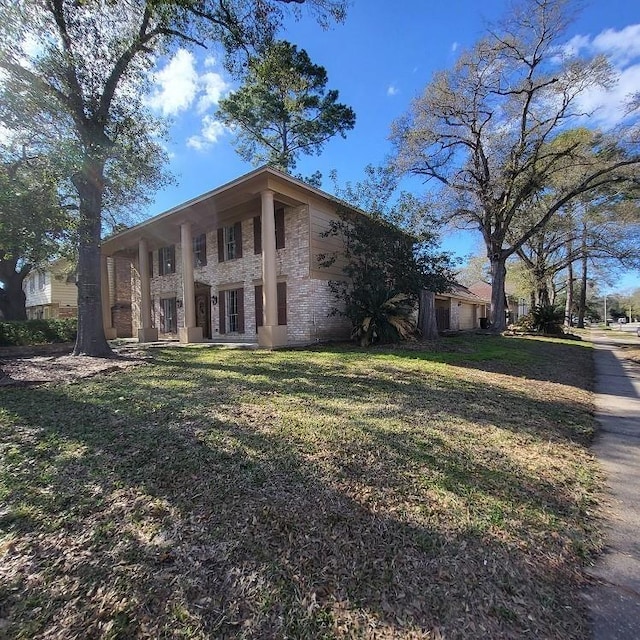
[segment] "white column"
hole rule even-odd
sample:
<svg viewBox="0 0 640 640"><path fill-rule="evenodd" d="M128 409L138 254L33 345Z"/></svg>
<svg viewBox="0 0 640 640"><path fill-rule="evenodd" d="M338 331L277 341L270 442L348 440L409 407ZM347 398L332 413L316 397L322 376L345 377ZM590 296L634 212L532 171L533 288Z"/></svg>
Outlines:
<svg viewBox="0 0 640 640"><path fill-rule="evenodd" d="M195 295L193 261L193 254L192 231L190 222L185 222L180 225L181 236L182 275L183 295L184 323L184 327L180 328L179 333L180 341L184 343L197 342L201 342L203 338L201 327L195 327Z"/></svg>
<svg viewBox="0 0 640 640"><path fill-rule="evenodd" d="M110 340L116 338L116 331L113 326L112 321L111 308L111 304L109 292L109 280L107 256L101 254L101 299L103 326L106 339Z"/></svg>
<svg viewBox="0 0 640 640"><path fill-rule="evenodd" d="M141 290L140 308L141 318L141 327L138 331L138 338L139 342L150 342L157 341L158 337L158 333L157 328L152 328L151 324L151 305L150 278L149 273L150 271L148 245L144 238L139 240L139 271Z"/></svg>
<svg viewBox="0 0 640 640"><path fill-rule="evenodd" d="M286 327L278 327L276 251L275 228L274 191L266 190L261 192L261 220L262 254L263 306L263 326L259 328L258 338L260 346L270 347L281 346L287 344Z"/></svg>
<svg viewBox="0 0 640 640"><path fill-rule="evenodd" d="M262 191L261 196L262 201L261 218L262 252L263 288L263 302L264 326L277 326L277 298L276 265L275 225L274 202L273 191Z"/></svg>

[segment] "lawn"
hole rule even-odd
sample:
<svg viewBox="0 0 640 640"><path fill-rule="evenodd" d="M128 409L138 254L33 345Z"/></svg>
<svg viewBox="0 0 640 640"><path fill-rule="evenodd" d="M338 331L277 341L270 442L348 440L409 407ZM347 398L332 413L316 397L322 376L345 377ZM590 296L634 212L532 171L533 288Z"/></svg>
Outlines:
<svg viewBox="0 0 640 640"><path fill-rule="evenodd" d="M191 347L156 350L151 363L76 383L0 390L0 638L128 638L585 638L586 612L579 594L585 564L601 544L595 510L601 478L587 446L592 435L591 350L587 342L479 336L446 340L438 351L336 347L270 352Z"/></svg>

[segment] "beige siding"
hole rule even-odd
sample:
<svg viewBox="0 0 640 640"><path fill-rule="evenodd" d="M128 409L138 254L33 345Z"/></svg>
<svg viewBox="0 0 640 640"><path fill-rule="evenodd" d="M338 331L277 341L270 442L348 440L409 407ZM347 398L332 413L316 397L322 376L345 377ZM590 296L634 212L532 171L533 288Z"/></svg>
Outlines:
<svg viewBox="0 0 640 640"><path fill-rule="evenodd" d="M54 275L51 279L51 289L52 301L59 304L60 307L68 306L71 307L77 307L77 287L75 283L68 283L66 274L58 276Z"/></svg>
<svg viewBox="0 0 640 640"><path fill-rule="evenodd" d="M474 311L476 305L465 302L462 302L458 308L459 312L459 330L468 330L476 328L476 323Z"/></svg>
<svg viewBox="0 0 640 640"><path fill-rule="evenodd" d="M323 234L329 230L332 221L339 220L339 216L333 211L314 203L309 206L310 212L310 270L312 278L323 279L339 279L343 277L342 268L345 261L339 258L328 268L319 266L318 257L322 255L331 256L335 254L339 256L344 249L342 238L332 236L323 238Z"/></svg>

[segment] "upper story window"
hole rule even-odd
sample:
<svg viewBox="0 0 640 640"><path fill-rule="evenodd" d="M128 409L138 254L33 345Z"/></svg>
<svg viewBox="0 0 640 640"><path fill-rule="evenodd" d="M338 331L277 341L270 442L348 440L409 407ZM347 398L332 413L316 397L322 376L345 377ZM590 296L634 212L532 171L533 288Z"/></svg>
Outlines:
<svg viewBox="0 0 640 640"><path fill-rule="evenodd" d="M34 293L35 291L35 275L31 275L29 279L29 291L30 293Z"/></svg>
<svg viewBox="0 0 640 640"><path fill-rule="evenodd" d="M175 245L171 245L166 247L161 247L158 252L159 260L158 271L159 269L159 275L166 275L175 273L176 268L175 251Z"/></svg>
<svg viewBox="0 0 640 640"><path fill-rule="evenodd" d="M219 262L222 262L242 257L242 234L241 223L238 222L233 225L222 227L218 229L218 256Z"/></svg>
<svg viewBox="0 0 640 640"><path fill-rule="evenodd" d="M276 249L280 249L285 248L285 231L284 208L279 208L275 210L275 231ZM258 254L262 252L262 239L261 216L256 216L253 221L254 237L254 253Z"/></svg>
<svg viewBox="0 0 640 640"><path fill-rule="evenodd" d="M203 233L193 238L193 255L194 267L201 267L207 265L206 242L206 235Z"/></svg>
<svg viewBox="0 0 640 640"><path fill-rule="evenodd" d="M43 271L39 271L38 274L38 286L39 290L44 290L46 283L46 273Z"/></svg>

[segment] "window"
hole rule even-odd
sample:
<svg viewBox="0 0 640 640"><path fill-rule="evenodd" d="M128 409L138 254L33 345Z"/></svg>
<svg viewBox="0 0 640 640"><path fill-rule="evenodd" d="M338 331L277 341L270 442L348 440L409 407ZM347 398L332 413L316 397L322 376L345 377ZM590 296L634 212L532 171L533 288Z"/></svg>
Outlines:
<svg viewBox="0 0 640 640"><path fill-rule="evenodd" d="M284 215L284 208L280 208L275 211L275 223L276 245L276 249L281 249L285 247L285 238Z"/></svg>
<svg viewBox="0 0 640 640"><path fill-rule="evenodd" d="M159 275L166 275L175 273L176 266L175 253L175 245L172 245L160 248L158 252L159 258L159 266L158 264Z"/></svg>
<svg viewBox="0 0 640 640"><path fill-rule="evenodd" d="M223 262L229 260L242 257L242 234L241 223L237 221L234 225L222 227L218 229L218 256L219 262Z"/></svg>
<svg viewBox="0 0 640 640"><path fill-rule="evenodd" d="M287 287L286 282L279 282L277 285L277 299L278 321L278 325L287 325ZM263 286L258 284L255 288L255 306L256 328L256 334L258 326L263 326Z"/></svg>
<svg viewBox="0 0 640 640"><path fill-rule="evenodd" d="M39 290L44 290L46 282L46 273L43 271L39 271L38 274L38 286Z"/></svg>
<svg viewBox="0 0 640 640"><path fill-rule="evenodd" d="M35 291L35 275L32 275L29 280L29 289L30 293L34 293Z"/></svg>
<svg viewBox="0 0 640 640"><path fill-rule="evenodd" d="M285 248L285 236L284 213L284 208L280 208L275 211L275 228L276 250ZM262 239L261 216L257 216L253 218L254 241L254 253L259 255L262 251Z"/></svg>
<svg viewBox="0 0 640 640"><path fill-rule="evenodd" d="M244 288L229 290L219 292L219 315L220 333L244 333Z"/></svg>
<svg viewBox="0 0 640 640"><path fill-rule="evenodd" d="M160 329L162 333L177 333L177 310L176 298L160 298Z"/></svg>
<svg viewBox="0 0 640 640"><path fill-rule="evenodd" d="M193 253L194 267L201 267L207 265L206 244L206 235L203 233L193 238Z"/></svg>

